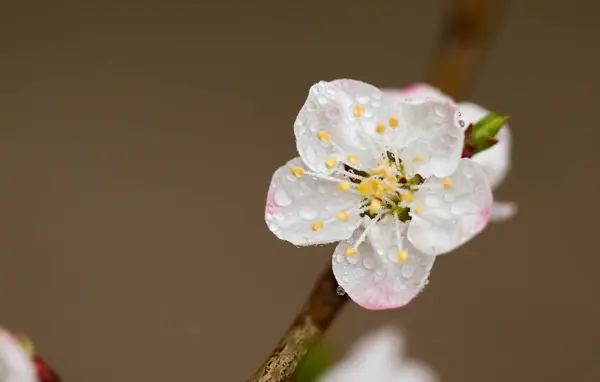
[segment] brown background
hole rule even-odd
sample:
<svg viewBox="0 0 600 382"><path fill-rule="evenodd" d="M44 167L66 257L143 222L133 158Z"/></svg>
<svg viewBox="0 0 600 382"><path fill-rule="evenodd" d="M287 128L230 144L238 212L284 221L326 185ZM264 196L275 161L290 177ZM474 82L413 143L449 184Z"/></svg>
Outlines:
<svg viewBox="0 0 600 382"><path fill-rule="evenodd" d="M298 249L272 236L263 221L264 199L272 172L295 154L292 124L310 85L318 80L351 77L382 86L401 86L423 79L437 41L442 13L439 1L165 1L15 1L0 2L0 250L0 323L27 333L67 381L243 381L263 361L296 312L320 269L330 261L331 247ZM600 381L600 304L598 300L598 171L593 150L597 150L600 94L598 2L588 1L518 0L512 3L476 82L473 99L491 109L511 115L516 141L513 170L498 196L519 202L519 217L510 223L492 226L473 243L436 263L428 288L407 308L391 312L371 312L349 305L328 336L340 348L379 323L392 322L407 329L411 353L431 363L446 381Z"/></svg>

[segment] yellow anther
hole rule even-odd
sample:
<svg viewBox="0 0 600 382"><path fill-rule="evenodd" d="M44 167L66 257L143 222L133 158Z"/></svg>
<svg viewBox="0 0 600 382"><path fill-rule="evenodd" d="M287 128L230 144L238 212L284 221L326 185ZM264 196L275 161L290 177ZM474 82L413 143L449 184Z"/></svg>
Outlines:
<svg viewBox="0 0 600 382"><path fill-rule="evenodd" d="M358 250L352 247L347 247L344 252L346 256L351 257L356 256L358 254Z"/></svg>
<svg viewBox="0 0 600 382"><path fill-rule="evenodd" d="M424 157L420 155L417 155L413 157L413 162L422 162L424 159Z"/></svg>
<svg viewBox="0 0 600 382"><path fill-rule="evenodd" d="M405 193L401 194L401 201L405 203L411 203L412 201L412 193L410 192Z"/></svg>
<svg viewBox="0 0 600 382"><path fill-rule="evenodd" d="M350 189L350 182L346 181L342 181L337 185L337 189L341 191L346 191Z"/></svg>
<svg viewBox="0 0 600 382"><path fill-rule="evenodd" d="M408 254L406 250L401 250L396 253L396 256L399 262L404 263L406 262L408 258Z"/></svg>
<svg viewBox="0 0 600 382"><path fill-rule="evenodd" d="M331 137L330 133L322 130L317 133L317 135L318 139L324 142L326 142L330 141Z"/></svg>
<svg viewBox="0 0 600 382"><path fill-rule="evenodd" d="M347 161L352 164L357 164L358 162L358 158L357 156L352 154L347 157Z"/></svg>
<svg viewBox="0 0 600 382"><path fill-rule="evenodd" d="M292 167L291 171L293 175L299 178L303 176L305 172L304 168L303 168L299 166L296 166Z"/></svg>
<svg viewBox="0 0 600 382"><path fill-rule="evenodd" d="M326 160L325 164L328 169L331 169L335 167L337 163L336 159L331 158L331 159Z"/></svg>
<svg viewBox="0 0 600 382"><path fill-rule="evenodd" d="M354 107L353 113L356 118L360 117L364 114L365 110L364 106L360 105L358 105Z"/></svg>
<svg viewBox="0 0 600 382"><path fill-rule="evenodd" d="M425 208L423 205L417 205L414 210L415 215L416 214L419 214L423 212Z"/></svg>
<svg viewBox="0 0 600 382"><path fill-rule="evenodd" d="M313 231L319 231L323 229L324 223L322 220L317 220L319 221L314 222L311 227Z"/></svg>
<svg viewBox="0 0 600 382"><path fill-rule="evenodd" d="M394 116L393 116L389 118L389 124L391 128L395 128L399 127L399 120Z"/></svg>
<svg viewBox="0 0 600 382"><path fill-rule="evenodd" d="M382 122L378 122L376 126L376 132L379 134L383 134L385 131L385 126Z"/></svg>
<svg viewBox="0 0 600 382"><path fill-rule="evenodd" d="M387 176L387 172L386 168L383 168L380 167L376 168L372 168L371 171L374 175L378 175L385 178Z"/></svg>
<svg viewBox="0 0 600 382"><path fill-rule="evenodd" d="M382 197L385 190L384 184L379 180L373 177L362 180L357 189L362 195L367 196L374 196L378 198Z"/></svg>
<svg viewBox="0 0 600 382"><path fill-rule="evenodd" d="M372 213L376 213L381 208L382 204L378 199L373 199L370 204L369 207L369 211Z"/></svg>
<svg viewBox="0 0 600 382"><path fill-rule="evenodd" d="M336 214L336 218L339 220L345 221L348 220L349 216L347 212L343 210Z"/></svg>
<svg viewBox="0 0 600 382"><path fill-rule="evenodd" d="M445 189L449 189L452 188L453 184L453 180L450 178L445 178L443 181L443 185Z"/></svg>

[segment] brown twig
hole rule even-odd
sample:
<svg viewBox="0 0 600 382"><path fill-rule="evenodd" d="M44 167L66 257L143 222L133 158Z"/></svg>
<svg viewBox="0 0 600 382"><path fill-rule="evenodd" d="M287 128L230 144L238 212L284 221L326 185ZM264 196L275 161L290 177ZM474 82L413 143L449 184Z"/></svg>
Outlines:
<svg viewBox="0 0 600 382"><path fill-rule="evenodd" d="M336 290L338 286L332 272L331 267L327 267L318 280L306 304L268 360L248 382L275 382L288 381L300 360L305 356L309 348L327 329L336 315L344 305L349 298L345 295L339 295Z"/></svg>
<svg viewBox="0 0 600 382"><path fill-rule="evenodd" d="M505 2L494 0L449 0L447 5L446 18L443 26L440 46L433 61L433 66L430 73L429 83L439 88L445 93L455 98L463 97L468 91L473 80L477 65L485 47L485 42L494 26L494 15L501 11L500 4Z"/></svg>
<svg viewBox="0 0 600 382"><path fill-rule="evenodd" d="M451 7L444 24L441 44L430 77L430 83L452 97L463 96L470 83L483 43L491 28L494 0L451 0ZM328 266L319 279L306 304L266 363L247 382L289 382L298 364L306 354L309 348L327 329L348 298L337 294L336 289L338 285L331 270Z"/></svg>

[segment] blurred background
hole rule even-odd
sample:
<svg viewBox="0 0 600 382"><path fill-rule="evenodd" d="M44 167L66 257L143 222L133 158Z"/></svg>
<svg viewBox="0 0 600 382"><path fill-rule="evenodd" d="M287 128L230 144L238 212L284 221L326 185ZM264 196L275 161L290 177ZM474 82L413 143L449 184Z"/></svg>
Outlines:
<svg viewBox="0 0 600 382"><path fill-rule="evenodd" d="M439 39L442 15L441 1L210 1L9 1L1 1L0 22L0 212L0 324L27 334L66 381L245 381L266 358L302 304L316 277L330 260L332 246L299 249L277 239L263 223L264 201L272 172L296 154L292 124L312 82L345 77L359 79L381 87L400 87L424 79ZM516 220L491 226L469 245L437 261L426 290L406 308L389 312L369 312L350 302L327 335L328 342L341 351L359 336L386 322L406 329L411 354L432 364L445 382L493 381L600 381L600 315L597 240L598 180L594 153L599 147L600 96L598 3L593 1L521 0L510 3L477 76L471 101L510 116L515 139L514 168L497 195L500 199L517 201L520 209Z"/></svg>

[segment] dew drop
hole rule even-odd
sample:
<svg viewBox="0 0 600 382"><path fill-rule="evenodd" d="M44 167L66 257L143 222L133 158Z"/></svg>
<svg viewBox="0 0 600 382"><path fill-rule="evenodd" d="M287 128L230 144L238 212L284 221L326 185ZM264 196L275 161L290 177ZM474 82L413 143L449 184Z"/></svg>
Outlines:
<svg viewBox="0 0 600 382"><path fill-rule="evenodd" d="M339 286L336 289L336 293L340 296L344 296L346 293L343 287Z"/></svg>
<svg viewBox="0 0 600 382"><path fill-rule="evenodd" d="M404 265L401 270L401 274L406 278L410 278L413 276L414 272L414 267L411 265L407 265L409 264L405 265Z"/></svg>
<svg viewBox="0 0 600 382"><path fill-rule="evenodd" d="M363 260L363 264L364 268L368 269L372 269L374 266L374 260L371 258L366 258Z"/></svg>
<svg viewBox="0 0 600 382"><path fill-rule="evenodd" d="M312 220L316 218L319 212L315 209L310 207L302 207L299 212L300 217L303 219L308 220Z"/></svg>
<svg viewBox="0 0 600 382"><path fill-rule="evenodd" d="M286 192L284 189L279 189L275 192L274 199L275 203L280 206L283 207L288 206L292 203L292 199L290 197Z"/></svg>
<svg viewBox="0 0 600 382"><path fill-rule="evenodd" d="M434 110L436 115L440 117L440 118L444 118L448 116L448 111L444 106L440 105L435 105Z"/></svg>
<svg viewBox="0 0 600 382"><path fill-rule="evenodd" d="M307 101L306 107L309 112L313 112L317 109L317 105L314 102L310 101L308 103Z"/></svg>
<svg viewBox="0 0 600 382"><path fill-rule="evenodd" d="M459 123L461 127L464 127L465 126L465 122L462 120L460 120Z"/></svg>

